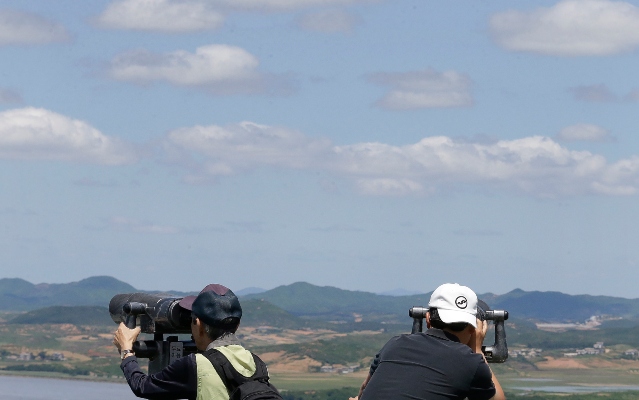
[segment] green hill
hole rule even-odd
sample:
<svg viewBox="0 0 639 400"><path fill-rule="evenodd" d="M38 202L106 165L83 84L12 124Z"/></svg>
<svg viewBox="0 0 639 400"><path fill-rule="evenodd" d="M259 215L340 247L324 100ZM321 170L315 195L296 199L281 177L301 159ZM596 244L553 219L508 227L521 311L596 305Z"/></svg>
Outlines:
<svg viewBox="0 0 639 400"><path fill-rule="evenodd" d="M8 324L66 324L99 326L112 325L113 321L110 317L107 307L95 306L53 306L27 312L19 315L9 320Z"/></svg>
<svg viewBox="0 0 639 400"><path fill-rule="evenodd" d="M408 320L408 311L411 306L422 305L428 304L429 294L409 296L393 296L379 295L367 292L345 290L328 286L317 286L303 282L299 282L285 286L280 286L274 289L261 293L244 296L243 299L263 299L295 315L305 317L320 318L325 320L352 321L355 314L366 315L368 320L400 323Z"/></svg>
<svg viewBox="0 0 639 400"><path fill-rule="evenodd" d="M0 279L0 310L11 311L26 311L55 305L72 306L91 305L106 306L114 294L121 293L136 292L135 288L128 284L107 276L97 276L66 284L41 284L35 285L24 280L15 278L11 279L7 278Z"/></svg>
<svg viewBox="0 0 639 400"><path fill-rule="evenodd" d="M361 319L364 324L373 324L368 329L375 329L376 324L410 324L408 310L414 306L427 306L430 294L403 296L380 295L368 292L345 290L329 286L316 286L302 281L259 293L240 296L242 303L252 300L264 300L291 315L278 315L284 324L308 324L307 320L320 320L348 324ZM525 291L518 289L502 295L487 293L478 296L494 308L507 310L512 317L550 322L581 322L594 315L608 315L632 320L639 319L639 299L629 299L606 296L570 295L557 292ZM107 306L114 294L141 292L130 285L108 276L97 276L66 284L33 284L21 279L0 279L0 311L27 311L54 306ZM194 293L170 292L174 296L179 297ZM273 325L265 321L254 321L268 325ZM159 290L146 292L160 294ZM292 317L302 318L293 322Z"/></svg>
<svg viewBox="0 0 639 400"><path fill-rule="evenodd" d="M243 297L253 299L257 298L266 300L297 316L330 320L352 321L354 314L362 314L366 320L402 323L409 320L408 311L412 306L427 306L431 294L404 296L387 296L364 292L345 290L333 287L322 287L300 282L285 286L280 286L268 291ZM608 315L634 319L639 318L639 299L628 299L604 296L570 295L557 292L528 292L518 289L503 295L479 294L479 298L484 300L494 309L504 309L517 318L553 322L566 321L582 322L594 315Z"/></svg>
<svg viewBox="0 0 639 400"><path fill-rule="evenodd" d="M495 308L508 310L512 315L516 315L522 318L531 318L544 321L583 321L594 315L609 315L630 318L639 318L639 299L628 299L604 296L576 295L570 295L557 292L543 292L539 291L527 292L517 289L503 295L495 297L491 305Z"/></svg>

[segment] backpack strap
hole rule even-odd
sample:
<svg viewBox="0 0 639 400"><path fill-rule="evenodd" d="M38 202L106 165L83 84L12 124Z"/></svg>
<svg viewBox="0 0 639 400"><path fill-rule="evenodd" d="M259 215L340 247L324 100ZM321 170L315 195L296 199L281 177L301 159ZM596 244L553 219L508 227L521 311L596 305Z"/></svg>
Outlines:
<svg viewBox="0 0 639 400"><path fill-rule="evenodd" d="M255 373L250 377L246 377L238 372L229 361L224 354L215 349L211 349L202 353L211 363L231 395L230 397L233 398L232 393L242 384L249 381L259 381L268 383L269 378L266 365L258 356L253 353L252 354L256 367Z"/></svg>

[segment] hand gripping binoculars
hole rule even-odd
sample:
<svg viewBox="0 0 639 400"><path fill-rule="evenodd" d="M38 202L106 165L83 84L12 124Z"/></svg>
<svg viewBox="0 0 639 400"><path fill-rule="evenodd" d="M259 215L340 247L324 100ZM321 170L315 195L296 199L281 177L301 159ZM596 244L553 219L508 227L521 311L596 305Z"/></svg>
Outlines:
<svg viewBox="0 0 639 400"><path fill-rule="evenodd" d="M149 358L149 374L158 372L180 357L197 351L195 344L192 340L179 342L177 334L191 334L191 312L181 307L178 302L183 298L171 297L164 297L156 295L143 293L116 294L109 303L109 310L112 320L118 325L121 321L130 329L140 326L141 332L154 335L152 340L135 341L133 345L133 351L138 358ZM165 334L172 335L165 338Z"/></svg>
<svg viewBox="0 0 639 400"><path fill-rule="evenodd" d="M493 321L495 329L495 343L491 346L482 346L482 350L488 363L502 363L506 361L508 357L508 351L506 339L505 322L509 316L508 311L500 310L491 310L489 306L483 301L479 299L477 307L477 318L483 321ZM423 332L423 321L429 308L417 306L409 309L409 315L413 320L412 333Z"/></svg>

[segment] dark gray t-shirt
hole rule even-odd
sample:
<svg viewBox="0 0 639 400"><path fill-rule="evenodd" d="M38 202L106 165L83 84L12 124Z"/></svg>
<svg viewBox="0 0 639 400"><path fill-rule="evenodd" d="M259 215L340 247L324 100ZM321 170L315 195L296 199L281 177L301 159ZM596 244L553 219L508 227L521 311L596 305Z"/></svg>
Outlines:
<svg viewBox="0 0 639 400"><path fill-rule="evenodd" d="M492 398L496 393L490 369L480 354L474 354L468 346L459 342L456 336L438 329L431 328L426 333L407 334L394 337L386 344L376 356L371 366L370 372L372 376L362 395L361 400L370 400L421 399L425 400L456 399L483 400Z"/></svg>

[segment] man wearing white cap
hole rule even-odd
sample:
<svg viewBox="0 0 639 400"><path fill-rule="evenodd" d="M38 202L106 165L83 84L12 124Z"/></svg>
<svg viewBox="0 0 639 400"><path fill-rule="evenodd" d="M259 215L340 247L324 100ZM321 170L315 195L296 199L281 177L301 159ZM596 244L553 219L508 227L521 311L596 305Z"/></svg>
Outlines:
<svg viewBox="0 0 639 400"><path fill-rule="evenodd" d="M369 375L362 385L358 396L360 400L385 400L414 399L435 400L439 399L500 400L505 399L504 392L488 365L481 349L487 329L487 323L477 318L477 296L470 288L456 284L443 284L432 293L426 314L427 332L396 336L389 341L376 356L370 368Z"/></svg>

